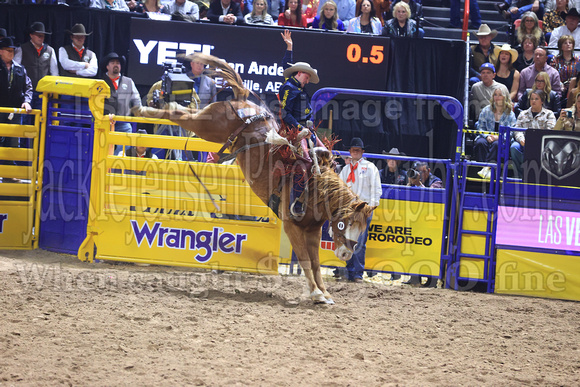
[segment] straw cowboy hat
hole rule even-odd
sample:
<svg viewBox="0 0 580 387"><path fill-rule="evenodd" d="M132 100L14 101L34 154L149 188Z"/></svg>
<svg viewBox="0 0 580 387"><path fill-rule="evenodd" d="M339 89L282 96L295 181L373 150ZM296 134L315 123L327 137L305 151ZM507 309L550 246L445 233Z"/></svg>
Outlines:
<svg viewBox="0 0 580 387"><path fill-rule="evenodd" d="M383 150L382 154L383 153L385 155L404 156L406 156L406 154L402 152L401 152L397 149L399 148L393 147L388 152Z"/></svg>
<svg viewBox="0 0 580 387"><path fill-rule="evenodd" d="M319 78L317 72L317 70L312 68L309 63L303 62L297 62L290 67L284 70L283 76L288 79L293 73L298 72L304 72L310 74L310 83L316 84L319 83Z"/></svg>
<svg viewBox="0 0 580 387"><path fill-rule="evenodd" d="M499 54L502 52L509 52L511 55L511 61L512 65L518 58L518 54L517 50L513 49L509 44L504 44L500 47L496 46L495 45L494 52L495 57L499 58Z"/></svg>
<svg viewBox="0 0 580 387"><path fill-rule="evenodd" d="M486 36L491 35L491 37L492 39L496 37L498 33L497 30L491 30L487 24L481 24L477 32L475 32L475 35L479 37L480 36Z"/></svg>
<svg viewBox="0 0 580 387"><path fill-rule="evenodd" d="M47 35L51 35L52 34L51 32L47 32L43 23L41 22L34 22L30 27L30 33L38 33Z"/></svg>
<svg viewBox="0 0 580 387"><path fill-rule="evenodd" d="M92 34L92 32L88 33L86 33L86 30L83 24L77 23L79 24L75 24L70 31L68 29L66 32L72 35L79 36L88 36Z"/></svg>

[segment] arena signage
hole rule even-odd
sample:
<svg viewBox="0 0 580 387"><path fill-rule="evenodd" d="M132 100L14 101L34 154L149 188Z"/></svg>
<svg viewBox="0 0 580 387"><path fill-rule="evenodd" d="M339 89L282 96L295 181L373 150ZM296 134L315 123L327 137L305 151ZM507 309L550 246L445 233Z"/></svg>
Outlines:
<svg viewBox="0 0 580 387"><path fill-rule="evenodd" d="M4 221L8 219L8 214L0 214L0 233L4 233L3 232Z"/></svg>
<svg viewBox="0 0 580 387"><path fill-rule="evenodd" d="M409 273L429 275L438 275L443 236L444 203L422 202L390 199L386 200L382 199L377 209L375 209L368 233L365 268L369 270L391 271L398 273ZM335 246L327 231L329 225L325 224L322 235L320 257L322 265L335 266L344 266L344 262L339 261L334 255L333 251Z"/></svg>
<svg viewBox="0 0 580 387"><path fill-rule="evenodd" d="M496 244L500 245L555 250L580 251L580 213L574 212L500 206L498 210L498 219Z"/></svg>
<svg viewBox="0 0 580 387"><path fill-rule="evenodd" d="M151 85L161 77L163 70L162 64L167 61L175 61L178 50L186 53L201 52L217 56L225 60L233 66L240 75L248 88L257 93L277 93L283 81L283 69L281 64L287 47L281 37L282 28L276 27L233 26L214 24L158 21L136 18L131 21L131 42L128 66L129 71L128 75L139 85ZM319 88L328 86L337 87L376 90L385 90L387 81L389 50L389 38L298 29L292 29L292 36L294 43L294 62L301 61L308 62L317 69L320 76L320 83L316 85L310 84L307 89L311 94Z"/></svg>
<svg viewBox="0 0 580 387"><path fill-rule="evenodd" d="M433 243L432 239L428 237L413 236L412 227L396 227L388 226L384 227L380 224L371 224L369 228L368 241L388 242L402 244L413 244L429 246Z"/></svg>
<svg viewBox="0 0 580 387"><path fill-rule="evenodd" d="M196 261L203 263L210 260L214 252L234 253L238 254L242 254L242 244L248 238L248 234L233 234L225 231L221 228L215 227L211 230L205 230L195 231L190 229L163 227L161 222L155 222L152 227L145 221L141 227L136 220L131 220L132 231L137 243L138 247L141 247L142 241L146 241L150 249L154 245L167 248L183 250L193 250L199 253L194 257Z"/></svg>

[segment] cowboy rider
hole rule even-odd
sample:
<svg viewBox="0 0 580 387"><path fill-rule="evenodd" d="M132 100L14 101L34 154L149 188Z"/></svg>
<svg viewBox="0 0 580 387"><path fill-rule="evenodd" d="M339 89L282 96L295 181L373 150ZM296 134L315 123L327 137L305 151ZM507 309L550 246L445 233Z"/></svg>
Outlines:
<svg viewBox="0 0 580 387"><path fill-rule="evenodd" d="M319 81L317 70L313 68L306 62L298 62L292 65L293 59L293 43L290 31L286 29L281 35L287 46L286 52L282 62L284 73L285 82L279 90L279 96L281 104L282 114L282 119L286 127L300 130L312 128L312 110L310 102L310 97L304 88L309 83L317 84ZM299 176L294 175L294 181L291 202L292 203L291 214L298 217L304 214L302 203L298 200L304 190L304 183ZM313 133L310 138L314 144L320 143Z"/></svg>
<svg viewBox="0 0 580 387"><path fill-rule="evenodd" d="M307 62L298 62L292 65L293 59L293 44L290 31L285 30L282 36L287 46L287 50L283 59L284 76L286 81L280 89L279 93L283 115L282 119L287 126L296 128L300 130L308 126L306 122L312 119L312 111L310 103L310 97L304 88L309 83L317 84L319 81L317 70L313 69Z"/></svg>

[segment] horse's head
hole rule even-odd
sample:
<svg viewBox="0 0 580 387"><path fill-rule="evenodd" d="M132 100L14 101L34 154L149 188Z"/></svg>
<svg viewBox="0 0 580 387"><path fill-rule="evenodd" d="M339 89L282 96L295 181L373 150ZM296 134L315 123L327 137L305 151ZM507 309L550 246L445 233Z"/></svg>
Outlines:
<svg viewBox="0 0 580 387"><path fill-rule="evenodd" d="M348 261L352 256L356 248L357 240L366 227L368 218L371 215L374 208L369 206L364 201L356 200L340 211L339 211L331 218L329 233L336 245L335 253L338 258L344 261Z"/></svg>

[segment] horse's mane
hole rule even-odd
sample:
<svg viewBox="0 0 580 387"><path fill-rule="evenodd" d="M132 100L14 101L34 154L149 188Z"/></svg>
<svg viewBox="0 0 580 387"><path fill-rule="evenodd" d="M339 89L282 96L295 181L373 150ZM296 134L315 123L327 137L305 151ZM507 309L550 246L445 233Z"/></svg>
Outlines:
<svg viewBox="0 0 580 387"><path fill-rule="evenodd" d="M336 216L341 219L351 218L354 223L365 223L367 214L361 211L356 211L358 204L362 203L357 197L331 168L325 167L321 169L321 174L315 176L318 193L316 206L327 206L332 212L332 217Z"/></svg>
<svg viewBox="0 0 580 387"><path fill-rule="evenodd" d="M228 64L224 60L214 56L197 52L190 56L192 60L203 63L210 66L209 76L213 78L218 77L222 77L225 82L224 86L228 86L232 88L236 99L242 101L247 99L249 95L249 90L244 87L242 79L236 71Z"/></svg>

